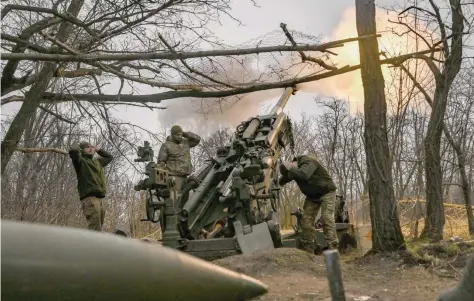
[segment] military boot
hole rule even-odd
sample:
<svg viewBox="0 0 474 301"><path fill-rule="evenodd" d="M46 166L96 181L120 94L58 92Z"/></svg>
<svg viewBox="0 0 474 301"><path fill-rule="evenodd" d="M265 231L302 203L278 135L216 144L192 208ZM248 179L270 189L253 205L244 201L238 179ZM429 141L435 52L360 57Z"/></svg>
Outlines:
<svg viewBox="0 0 474 301"><path fill-rule="evenodd" d="M314 256L315 252L313 248L309 246L304 246L306 247L300 247L299 249L309 254L313 254Z"/></svg>
<svg viewBox="0 0 474 301"><path fill-rule="evenodd" d="M309 242L305 242L301 241L300 242L298 249L299 249L308 253L313 254L314 254L314 248L313 243Z"/></svg>

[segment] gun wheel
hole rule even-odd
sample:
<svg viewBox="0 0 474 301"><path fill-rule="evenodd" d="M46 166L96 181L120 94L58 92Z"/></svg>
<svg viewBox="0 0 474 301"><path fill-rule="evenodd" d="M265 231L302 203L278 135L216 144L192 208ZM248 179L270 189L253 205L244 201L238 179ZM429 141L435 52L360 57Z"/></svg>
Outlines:
<svg viewBox="0 0 474 301"><path fill-rule="evenodd" d="M275 248L279 248L283 246L281 237L280 228L279 224L272 220L268 221L267 222L267 223L270 233L273 243Z"/></svg>
<svg viewBox="0 0 474 301"><path fill-rule="evenodd" d="M280 193L278 190L277 192L273 192L273 197L270 198L270 202L272 209L274 212L278 212L278 205L280 202ZM278 180L274 178L272 181L272 186L278 186L277 183ZM276 174L275 172L274 175Z"/></svg>

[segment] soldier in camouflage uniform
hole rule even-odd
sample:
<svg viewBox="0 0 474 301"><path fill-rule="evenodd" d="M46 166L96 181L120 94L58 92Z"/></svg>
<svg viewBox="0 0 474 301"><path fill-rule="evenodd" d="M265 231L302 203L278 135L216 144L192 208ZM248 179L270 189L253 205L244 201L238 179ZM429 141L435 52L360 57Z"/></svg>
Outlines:
<svg viewBox="0 0 474 301"><path fill-rule="evenodd" d="M285 185L294 179L301 191L306 197L303 210L301 241L301 249L314 253L314 248L313 242L315 235L315 219L320 209L322 217L324 235L330 249L338 249L338 241L334 217L336 197L336 186L326 169L314 157L307 155L302 155L294 158L293 162L284 162L280 168L281 176L279 180L279 185Z"/></svg>
<svg viewBox="0 0 474 301"><path fill-rule="evenodd" d="M106 195L106 181L104 173L104 167L108 165L113 159L112 155L104 150L93 146L87 142L81 142L78 146L74 147L69 150L69 155L71 159L77 176L78 184L78 190L83 212L88 222L88 229L97 231L101 231L104 223L105 213L103 205L103 199ZM102 158L92 158L96 152Z"/></svg>
<svg viewBox="0 0 474 301"><path fill-rule="evenodd" d="M192 167L190 149L196 146L200 143L201 137L195 133L189 132L184 132L180 126L176 125L171 128L171 134L162 145L158 155L157 164L165 166L175 178L175 184L174 188L175 192L174 196L176 200L181 194L182 187L186 179L192 173Z"/></svg>

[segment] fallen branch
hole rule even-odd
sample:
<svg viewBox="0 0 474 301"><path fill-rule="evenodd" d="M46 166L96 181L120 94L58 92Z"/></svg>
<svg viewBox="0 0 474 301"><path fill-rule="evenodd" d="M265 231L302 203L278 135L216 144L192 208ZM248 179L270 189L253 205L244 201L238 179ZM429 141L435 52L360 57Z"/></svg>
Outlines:
<svg viewBox="0 0 474 301"><path fill-rule="evenodd" d="M219 91L169 91L160 93L144 95L120 95L120 102L135 103L159 103L163 100L181 98L219 98L267 90L291 87L303 83L315 81L350 72L360 69L360 65L346 66L339 69L317 74L279 82L251 85L246 87ZM71 101L107 102L105 103L116 102L119 100L117 95L77 94L64 94L44 93L42 103L55 103ZM386 59L380 61L381 64L398 64L402 61L413 58L419 58L419 55L439 51L441 49L434 49L417 52ZM24 97L18 96L12 96L1 100L2 105L7 103L14 102L24 101Z"/></svg>
<svg viewBox="0 0 474 301"><path fill-rule="evenodd" d="M56 148L33 148L17 147L16 150L17 151L25 153L45 152L51 152L66 155L68 155L68 152L64 150Z"/></svg>
<svg viewBox="0 0 474 301"><path fill-rule="evenodd" d="M98 76L102 75L102 70L100 69L93 69L81 68L74 70L68 71L70 70L65 70L63 69L65 68L62 67L58 68L53 76L54 77L73 78L85 76L98 75Z"/></svg>
<svg viewBox="0 0 474 301"><path fill-rule="evenodd" d="M210 50L191 52L172 52L123 54L111 54L101 55L89 54L77 55L55 54L19 53L2 53L1 60L27 60L31 61L80 62L86 62L90 61L94 62L103 61L122 61L145 60L179 60L204 57L211 57L254 54L270 52L314 51L323 51L328 49L342 46L343 43L347 43L370 38L379 37L382 35L378 34L351 38L315 45L287 46L277 46L259 47L238 49L216 50Z"/></svg>

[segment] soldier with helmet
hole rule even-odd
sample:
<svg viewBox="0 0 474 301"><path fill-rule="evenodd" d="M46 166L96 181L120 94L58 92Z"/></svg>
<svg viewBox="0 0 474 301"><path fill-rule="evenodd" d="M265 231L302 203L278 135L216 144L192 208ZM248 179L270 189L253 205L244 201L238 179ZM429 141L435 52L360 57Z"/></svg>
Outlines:
<svg viewBox="0 0 474 301"><path fill-rule="evenodd" d="M302 155L294 158L292 162L284 162L280 167L281 176L279 180L279 185L284 185L294 180L297 184L301 191L306 197L303 208L302 227L302 232L300 238L300 248L311 253L314 253L315 219L321 208L321 215L324 235L330 249L337 249L339 244L336 232L336 227L334 218L336 198L336 191L337 187L326 169L315 157L308 155Z"/></svg>
<svg viewBox="0 0 474 301"><path fill-rule="evenodd" d="M106 195L106 180L104 172L104 168L113 160L113 156L109 153L99 147L91 145L89 142L81 142L78 146L74 147L69 150L69 155L71 159L77 176L79 197L81 202L82 209L88 223L88 229L96 231L102 231L105 215L105 210L103 204L103 199ZM93 158L96 152L101 158Z"/></svg>
<svg viewBox="0 0 474 301"><path fill-rule="evenodd" d="M198 145L201 140L200 136L191 132L184 132L182 128L178 125L174 125L171 129L171 135L167 137L165 142L162 145L159 151L157 162L157 164L165 166L168 171L175 177L175 187L176 193L175 197L178 198L181 194L182 187L186 179L191 173L193 168L192 167L190 149Z"/></svg>

